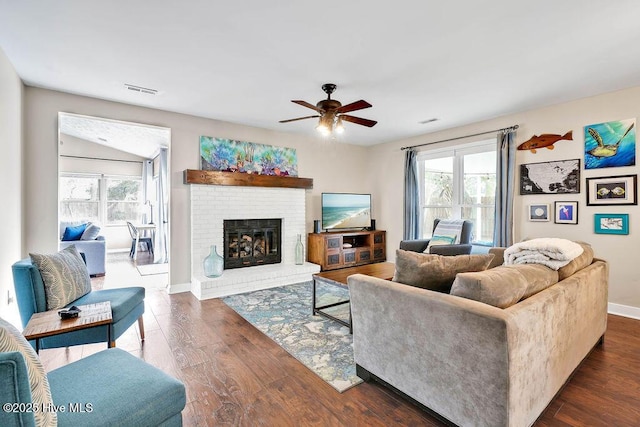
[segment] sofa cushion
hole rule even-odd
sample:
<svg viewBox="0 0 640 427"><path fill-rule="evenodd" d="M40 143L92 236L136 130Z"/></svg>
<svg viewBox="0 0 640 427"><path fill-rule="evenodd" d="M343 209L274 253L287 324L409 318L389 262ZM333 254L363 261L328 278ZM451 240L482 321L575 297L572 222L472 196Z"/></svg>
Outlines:
<svg viewBox="0 0 640 427"><path fill-rule="evenodd" d="M42 364L34 350L18 330L8 322L0 318L0 352L20 352L24 359L26 366L30 385L32 402L39 408L46 407L51 407L53 403L48 379ZM35 411L34 416L37 426L57 426L57 417L56 412L39 411Z"/></svg>
<svg viewBox="0 0 640 427"><path fill-rule="evenodd" d="M489 269L499 266L500 266L504 264L504 252L506 248L504 247L493 247L488 250L488 253L493 254L494 254L494 258L490 264L488 268Z"/></svg>
<svg viewBox="0 0 640 427"><path fill-rule="evenodd" d="M118 322L122 319L139 304L144 301L145 295L145 288L141 287L127 287L125 288L109 289L93 291L83 296L75 301L73 301L74 305L83 305L94 304L107 301L110 301L112 312L112 318L114 323Z"/></svg>
<svg viewBox="0 0 640 427"><path fill-rule="evenodd" d="M583 242L577 242L583 249L582 254L575 258L566 265L562 267L558 270L559 280L563 280L568 277L572 275L579 270L589 265L593 262L594 254L593 250L590 244Z"/></svg>
<svg viewBox="0 0 640 427"><path fill-rule="evenodd" d="M446 256L411 252L398 249L396 253L396 269L393 281L421 288L448 293L457 273L472 271L481 271L487 268L494 256L489 254Z"/></svg>
<svg viewBox="0 0 640 427"><path fill-rule="evenodd" d="M82 235L87 227L87 223L74 226L70 226L66 227L64 233L62 237L62 241L69 241L80 240Z"/></svg>
<svg viewBox="0 0 640 427"><path fill-rule="evenodd" d="M98 236L101 230L101 227L96 224L92 223L88 223L86 228L82 234L80 238L80 240L95 240Z"/></svg>
<svg viewBox="0 0 640 427"><path fill-rule="evenodd" d="M30 254L32 262L39 270L44 283L47 305L47 310L52 310L61 308L91 291L91 284L89 274L87 268L75 246L71 245L55 254L50 255L38 254Z"/></svg>
<svg viewBox="0 0 640 427"><path fill-rule="evenodd" d="M456 276L450 294L485 303L500 308L506 308L541 291L558 282L558 273L548 267L537 264L524 264L520 265L499 266L485 271L461 273Z"/></svg>

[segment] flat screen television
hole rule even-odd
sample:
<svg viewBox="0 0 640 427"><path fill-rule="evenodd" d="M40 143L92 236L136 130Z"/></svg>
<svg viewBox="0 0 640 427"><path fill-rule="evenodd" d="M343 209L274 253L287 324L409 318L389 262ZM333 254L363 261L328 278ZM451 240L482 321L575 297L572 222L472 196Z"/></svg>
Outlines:
<svg viewBox="0 0 640 427"><path fill-rule="evenodd" d="M367 228L371 226L371 194L337 193L322 193L321 205L322 207L322 228L326 230Z"/></svg>

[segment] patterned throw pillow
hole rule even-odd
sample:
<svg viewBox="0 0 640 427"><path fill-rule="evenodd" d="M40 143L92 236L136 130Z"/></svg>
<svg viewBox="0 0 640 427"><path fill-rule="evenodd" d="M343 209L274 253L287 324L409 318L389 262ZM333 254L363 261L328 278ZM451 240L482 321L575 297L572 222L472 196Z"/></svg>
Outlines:
<svg viewBox="0 0 640 427"><path fill-rule="evenodd" d="M32 347L15 327L0 317L0 352L20 352L23 356L26 365L29 381L31 391L32 401L38 408L49 407L53 407L53 402L47 376L43 367L37 355ZM38 411L34 413L35 421L37 426L57 426L57 414L54 412Z"/></svg>
<svg viewBox="0 0 640 427"><path fill-rule="evenodd" d="M39 270L43 279L47 304L47 310L52 310L61 308L91 291L91 284L89 274L86 266L74 245L72 245L53 255L30 254L32 262Z"/></svg>
<svg viewBox="0 0 640 427"><path fill-rule="evenodd" d="M447 245L454 244L456 240L456 235L433 235L429 241L427 248L422 253L430 253L430 249L432 246L443 245Z"/></svg>

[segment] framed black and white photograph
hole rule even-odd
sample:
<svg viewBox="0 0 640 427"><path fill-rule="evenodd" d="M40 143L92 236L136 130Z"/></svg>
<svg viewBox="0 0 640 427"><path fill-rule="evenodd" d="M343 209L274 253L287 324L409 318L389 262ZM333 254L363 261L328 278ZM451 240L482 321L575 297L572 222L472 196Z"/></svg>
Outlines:
<svg viewBox="0 0 640 427"><path fill-rule="evenodd" d="M533 204L529 206L529 221L549 221L549 204Z"/></svg>
<svg viewBox="0 0 640 427"><path fill-rule="evenodd" d="M555 201L555 218L554 222L558 224L578 224L578 202L574 201L563 202L561 201Z"/></svg>
<svg viewBox="0 0 640 427"><path fill-rule="evenodd" d="M594 232L597 234L608 234L629 235L629 214L594 214Z"/></svg>
<svg viewBox="0 0 640 427"><path fill-rule="evenodd" d="M572 159L566 160L546 162L523 164L520 165L520 195L541 194L557 194L580 193L580 159Z"/></svg>
<svg viewBox="0 0 640 427"><path fill-rule="evenodd" d="M586 178L586 185L587 189L586 193L587 203L588 206L597 205L605 206L606 205L637 205L637 175L623 175L619 176Z"/></svg>

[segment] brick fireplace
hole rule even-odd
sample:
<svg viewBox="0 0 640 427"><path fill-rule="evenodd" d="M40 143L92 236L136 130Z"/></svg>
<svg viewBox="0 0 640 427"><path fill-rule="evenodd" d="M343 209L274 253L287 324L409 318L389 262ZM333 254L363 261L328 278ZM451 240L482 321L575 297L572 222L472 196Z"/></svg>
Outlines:
<svg viewBox="0 0 640 427"><path fill-rule="evenodd" d="M297 188L262 187L190 184L191 223L191 292L201 300L312 280L310 275L319 271L319 266L312 264L295 265L295 248L298 233L302 235L306 243L305 217L305 190ZM277 220L281 223L280 240L280 262L267 265L257 265L244 268L226 268L219 278L208 278L204 276L202 263L204 258L209 254L211 245L216 245L218 254L224 256L225 241L224 220L243 221L255 219ZM268 230L272 227L268 223L264 229ZM260 233L258 238L267 237ZM255 237L251 233L251 241Z"/></svg>

